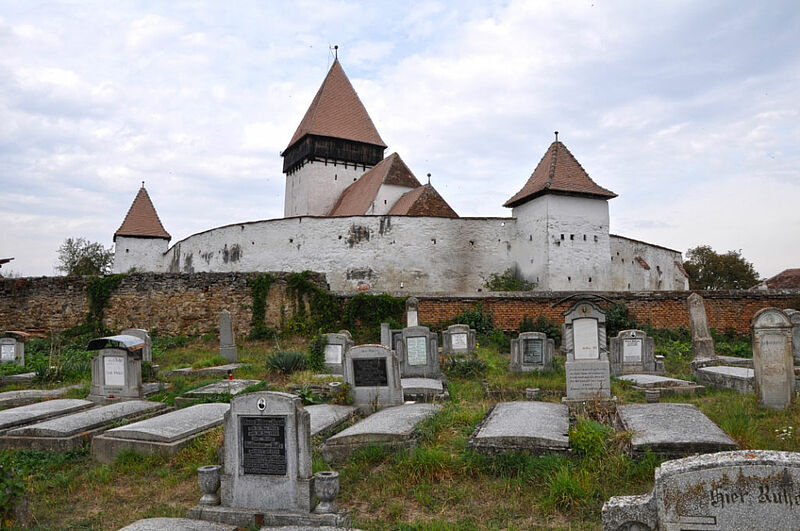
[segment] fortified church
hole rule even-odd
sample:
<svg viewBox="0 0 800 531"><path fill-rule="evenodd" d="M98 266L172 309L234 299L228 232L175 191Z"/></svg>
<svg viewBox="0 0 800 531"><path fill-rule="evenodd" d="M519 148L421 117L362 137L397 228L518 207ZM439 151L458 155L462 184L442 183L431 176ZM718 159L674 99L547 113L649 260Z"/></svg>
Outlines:
<svg viewBox="0 0 800 531"><path fill-rule="evenodd" d="M397 153L385 154L387 147L337 59L333 64L282 156L286 181L284 218L226 225L195 234L169 246L171 237L163 226L145 188L141 188L115 236L115 273L134 269L155 272L314 271L325 273L333 291L369 290L416 293L481 291L489 275L512 269L518 277L536 283L536 291L636 291L688 289L688 280L677 251L609 233L608 201L617 195L595 183L564 144L556 137L523 187L503 205L511 209L511 218L460 217L430 183L422 184Z"/></svg>

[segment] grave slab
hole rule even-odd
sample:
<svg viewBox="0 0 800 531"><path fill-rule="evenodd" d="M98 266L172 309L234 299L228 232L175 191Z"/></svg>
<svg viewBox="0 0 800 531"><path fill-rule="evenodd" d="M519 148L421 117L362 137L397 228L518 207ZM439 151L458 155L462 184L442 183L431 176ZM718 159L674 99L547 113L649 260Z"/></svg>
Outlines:
<svg viewBox="0 0 800 531"><path fill-rule="evenodd" d="M679 394L689 394L702 393L705 391L705 387L690 381L650 374L629 374L618 377L621 380L631 382L635 390L643 391L650 390L658 390L662 395Z"/></svg>
<svg viewBox="0 0 800 531"><path fill-rule="evenodd" d="M116 403L86 410L68 415L13 429L0 436L0 448L30 449L43 451L64 452L81 447L98 434L106 430L109 426L121 422L141 419L157 414L167 407L163 403L136 400Z"/></svg>
<svg viewBox="0 0 800 531"><path fill-rule="evenodd" d="M93 439L92 444L92 455L98 462L110 464L119 453L125 450L132 450L145 455L173 455L203 434L222 423L225 412L229 410L229 404L211 403L195 405L152 418L109 430Z"/></svg>
<svg viewBox="0 0 800 531"><path fill-rule="evenodd" d="M233 396L242 392L247 388L256 384L260 383L260 380L242 379L238 379L228 380L226 379L203 386L186 392L180 397L175 397L175 405L180 407L200 400L213 395L223 395L227 394Z"/></svg>
<svg viewBox="0 0 800 531"><path fill-rule="evenodd" d="M36 377L36 372L29 372L27 373L17 374L0 377L0 385L22 384L29 383L34 381Z"/></svg>
<svg viewBox="0 0 800 531"><path fill-rule="evenodd" d="M0 411L0 433L3 433L13 428L39 422L54 417L61 416L87 409L95 405L88 400L72 399L56 399L43 402L8 409Z"/></svg>
<svg viewBox="0 0 800 531"><path fill-rule="evenodd" d="M119 531L224 531L237 531L237 526L184 518L149 518L137 521L120 529Z"/></svg>
<svg viewBox="0 0 800 531"><path fill-rule="evenodd" d="M648 449L661 456L675 457L698 453L709 453L739 448L737 443L692 404L654 403L652 404L630 404L617 407L617 422L619 430L633 432L631 443L634 454L644 454Z"/></svg>
<svg viewBox="0 0 800 531"><path fill-rule="evenodd" d="M64 395L70 390L82 387L80 384L77 384L61 388L49 390L29 389L1 392L0 395L0 409L10 407L22 406L39 402L45 399L58 398Z"/></svg>
<svg viewBox="0 0 800 531"><path fill-rule="evenodd" d="M602 512L603 531L706 530L740 531L758 529L797 529L800 513L800 454L791 452L744 450L701 455L665 462L655 470L655 486L648 495L613 497L605 503Z"/></svg>
<svg viewBox="0 0 800 531"><path fill-rule="evenodd" d="M356 449L373 444L378 444L395 448L413 445L413 431L418 424L438 411L442 407L435 404L404 404L381 410L352 426L329 438L321 448L322 455L328 462L339 462L344 460Z"/></svg>
<svg viewBox="0 0 800 531"><path fill-rule="evenodd" d="M449 398L449 394L444 384L441 380L429 378L402 378L401 383L404 399L408 401L419 401L426 402L434 400L444 400Z"/></svg>
<svg viewBox="0 0 800 531"><path fill-rule="evenodd" d="M569 411L566 405L544 402L526 402L502 402L493 407L476 429L468 442L469 447L483 454L495 455L505 451L527 452L537 454L568 451L569 447L568 431L569 427Z"/></svg>
<svg viewBox="0 0 800 531"><path fill-rule="evenodd" d="M227 376L228 371L234 371L245 364L240 363L230 363L225 365L195 369L189 367L168 371L165 375L166 377L175 376Z"/></svg>
<svg viewBox="0 0 800 531"><path fill-rule="evenodd" d="M353 416L357 410L355 406L350 406L330 404L319 404L315 405L310 405L303 408L310 414L310 432L312 438L317 435L340 425Z"/></svg>
<svg viewBox="0 0 800 531"><path fill-rule="evenodd" d="M709 387L723 389L731 389L743 394L754 393L754 370L750 368L728 366L722 365L699 368L695 373L698 383Z"/></svg>

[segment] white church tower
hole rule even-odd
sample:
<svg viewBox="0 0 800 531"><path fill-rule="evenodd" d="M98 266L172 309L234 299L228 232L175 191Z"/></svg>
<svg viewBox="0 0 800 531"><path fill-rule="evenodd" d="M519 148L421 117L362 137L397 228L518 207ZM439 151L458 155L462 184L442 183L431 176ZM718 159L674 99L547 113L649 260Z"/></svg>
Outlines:
<svg viewBox="0 0 800 531"><path fill-rule="evenodd" d="M517 219L517 245L515 250L517 273L526 280L536 282L538 290L559 291L602 291L611 289L611 272L608 200L617 197L614 193L598 185L593 181L564 144L559 141L556 132L556 138L522 189L503 205L512 208L512 216Z"/></svg>
<svg viewBox="0 0 800 531"><path fill-rule="evenodd" d="M328 216L342 192L368 170L382 160L386 146L337 59L333 64L287 147L282 153L286 183L284 217L305 216Z"/></svg>
<svg viewBox="0 0 800 531"><path fill-rule="evenodd" d="M113 269L114 273L124 273L134 269L141 271L166 272L163 257L167 250L171 235L165 230L143 183L121 225L114 235L115 252Z"/></svg>

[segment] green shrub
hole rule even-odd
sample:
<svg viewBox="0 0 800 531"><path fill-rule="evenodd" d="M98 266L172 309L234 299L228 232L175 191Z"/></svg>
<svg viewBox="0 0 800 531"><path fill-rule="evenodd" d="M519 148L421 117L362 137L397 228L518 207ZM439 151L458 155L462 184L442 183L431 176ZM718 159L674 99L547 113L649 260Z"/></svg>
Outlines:
<svg viewBox="0 0 800 531"><path fill-rule="evenodd" d="M577 454L589 457L599 457L603 455L607 452L609 442L614 432L613 428L589 419L580 418L574 427L570 428L569 435L570 446Z"/></svg>
<svg viewBox="0 0 800 531"><path fill-rule="evenodd" d="M315 393L311 387L307 385L304 385L296 392L297 396L301 398L303 405L316 404L322 403L321 397Z"/></svg>
<svg viewBox="0 0 800 531"><path fill-rule="evenodd" d="M14 508L25 492L25 482L12 465L11 460L5 457L6 453L0 453L0 528L6 528L6 522L13 523Z"/></svg>
<svg viewBox="0 0 800 531"><path fill-rule="evenodd" d="M548 319L543 315L539 315L535 321L531 317L525 316L520 324L519 332L538 332L545 333L547 337L554 340L556 346L560 345L561 341L561 327L554 322Z"/></svg>
<svg viewBox="0 0 800 531"><path fill-rule="evenodd" d="M267 368L287 374L306 369L308 361L304 353L297 351L285 351L281 350L274 353L267 358L266 363Z"/></svg>
<svg viewBox="0 0 800 531"><path fill-rule="evenodd" d="M494 328L493 321L493 313L489 310L484 310L482 302L466 309L451 321L455 324L465 324L476 331L478 335L485 335L491 332Z"/></svg>
<svg viewBox="0 0 800 531"><path fill-rule="evenodd" d="M488 369L487 363L483 360L476 358L452 358L445 361L443 368L444 372L449 376L453 377L468 378L476 378L485 376Z"/></svg>
<svg viewBox="0 0 800 531"><path fill-rule="evenodd" d="M624 303L612 304L606 311L606 327L608 337L616 337L620 331L630 329L638 329L640 325L631 311Z"/></svg>
<svg viewBox="0 0 800 531"><path fill-rule="evenodd" d="M512 268L508 268L502 274L492 273L484 284L485 288L490 291L530 291L536 288L536 282L530 282L518 277Z"/></svg>
<svg viewBox="0 0 800 531"><path fill-rule="evenodd" d="M510 337L503 332L502 330L498 329L493 329L490 333L485 336L485 340L491 345L495 346L499 352L510 352Z"/></svg>
<svg viewBox="0 0 800 531"><path fill-rule="evenodd" d="M310 342L308 352L308 368L315 371L320 371L324 369L325 365L325 348L327 344L327 336L320 333L315 336Z"/></svg>

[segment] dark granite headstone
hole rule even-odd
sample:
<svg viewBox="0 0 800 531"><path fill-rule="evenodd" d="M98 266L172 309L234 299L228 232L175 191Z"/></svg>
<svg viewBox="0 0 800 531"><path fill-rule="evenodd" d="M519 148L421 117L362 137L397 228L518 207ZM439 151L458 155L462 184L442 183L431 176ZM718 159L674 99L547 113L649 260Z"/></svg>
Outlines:
<svg viewBox="0 0 800 531"><path fill-rule="evenodd" d="M354 382L356 387L365 387L384 386L388 385L388 380L386 363L385 358L368 358L364 359L353 359Z"/></svg>
<svg viewBox="0 0 800 531"><path fill-rule="evenodd" d="M286 475L287 467L285 433L286 417L265 417L243 416L239 418L241 423L242 465L244 474Z"/></svg>

